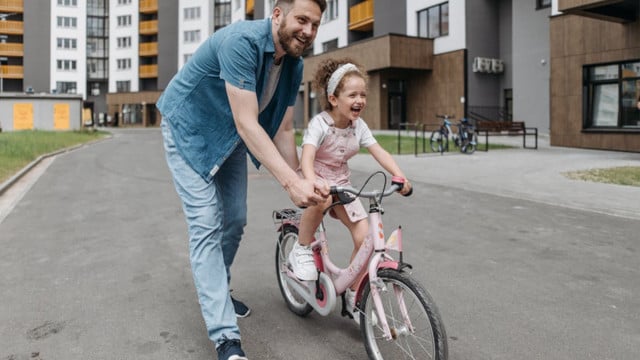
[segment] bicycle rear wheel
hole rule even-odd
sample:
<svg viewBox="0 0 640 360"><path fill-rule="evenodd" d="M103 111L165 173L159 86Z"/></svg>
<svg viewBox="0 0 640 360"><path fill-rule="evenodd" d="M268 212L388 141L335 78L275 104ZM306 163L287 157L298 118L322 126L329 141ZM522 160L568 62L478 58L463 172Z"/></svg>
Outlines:
<svg viewBox="0 0 640 360"><path fill-rule="evenodd" d="M415 359L425 359L446 360L448 356L448 349L445 328L435 304L428 292L416 281L405 273L389 269L379 270L378 276L385 286L379 293L387 321L391 330L392 340L384 339L383 330L375 314L375 307L371 292L370 283L365 286L361 303L360 324L365 343L366 349L370 359L378 360ZM402 302L406 308L409 321L405 321L401 312Z"/></svg>
<svg viewBox="0 0 640 360"><path fill-rule="evenodd" d="M477 147L477 136L476 132L470 131L467 134L465 141L462 148L461 149L463 153L468 154L472 154L476 151Z"/></svg>
<svg viewBox="0 0 640 360"><path fill-rule="evenodd" d="M448 140L446 136L444 136L443 132L439 130L433 132L430 138L430 145L432 152L439 152L442 154L448 147Z"/></svg>
<svg viewBox="0 0 640 360"><path fill-rule="evenodd" d="M294 314L301 316L307 316L313 309L306 301L288 286L286 279L288 276L286 272L288 259L288 256L294 245L298 240L298 229L294 226L286 225L280 235L276 248L275 260L276 266L276 273L280 290L287 306Z"/></svg>

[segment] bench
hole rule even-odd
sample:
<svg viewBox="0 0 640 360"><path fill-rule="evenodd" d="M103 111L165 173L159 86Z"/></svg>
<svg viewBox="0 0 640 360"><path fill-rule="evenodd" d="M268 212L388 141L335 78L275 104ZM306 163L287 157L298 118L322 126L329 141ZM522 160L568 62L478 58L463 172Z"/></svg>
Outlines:
<svg viewBox="0 0 640 360"><path fill-rule="evenodd" d="M489 135L494 136L523 136L523 148L528 149L538 149L538 129L534 127L526 127L524 122L518 121L494 121L480 120L476 122L476 130L480 136L480 134L484 133L486 146L485 151L488 151L489 142L488 141ZM527 136L534 136L534 146L527 146Z"/></svg>

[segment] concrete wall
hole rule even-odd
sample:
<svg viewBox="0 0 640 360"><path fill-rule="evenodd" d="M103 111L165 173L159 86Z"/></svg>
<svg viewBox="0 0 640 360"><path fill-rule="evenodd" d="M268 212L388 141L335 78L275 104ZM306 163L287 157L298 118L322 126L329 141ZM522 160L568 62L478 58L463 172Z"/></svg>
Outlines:
<svg viewBox="0 0 640 360"><path fill-rule="evenodd" d="M178 53L176 50L178 42L178 21L180 14L178 5L178 1L170 0L160 0L158 3L158 57L158 73L157 90L164 90L178 69ZM203 38L206 38L205 34L202 34Z"/></svg>
<svg viewBox="0 0 640 360"><path fill-rule="evenodd" d="M3 131L28 130L79 130L82 126L82 108L83 100L81 95L29 95L8 93L4 93L0 95L0 125Z"/></svg>
<svg viewBox="0 0 640 360"><path fill-rule="evenodd" d="M35 92L49 92L52 90L50 81L52 76L50 67L51 51L51 39L50 35L52 22L51 15L51 1L24 1L24 65L24 79L23 84L24 88L19 90L25 91L28 86L32 87ZM84 51L84 48L77 51Z"/></svg>
<svg viewBox="0 0 640 360"><path fill-rule="evenodd" d="M549 19L551 12L551 8L535 10L535 2L531 1L524 2L520 1L513 1L513 56L511 73L513 77L513 91L514 121L524 121L527 126L537 127L540 133L549 133L549 113L550 105L549 101L550 75L550 52Z"/></svg>

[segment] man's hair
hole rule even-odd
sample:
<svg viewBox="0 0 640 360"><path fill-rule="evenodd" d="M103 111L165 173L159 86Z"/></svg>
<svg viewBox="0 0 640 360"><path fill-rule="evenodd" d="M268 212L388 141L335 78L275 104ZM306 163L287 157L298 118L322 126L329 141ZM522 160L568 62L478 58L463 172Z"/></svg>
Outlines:
<svg viewBox="0 0 640 360"><path fill-rule="evenodd" d="M278 7L282 8L285 12L286 13L295 2L297 0L277 0L274 6L274 7ZM326 9L327 5L326 0L310 0L317 4L320 8L323 14Z"/></svg>

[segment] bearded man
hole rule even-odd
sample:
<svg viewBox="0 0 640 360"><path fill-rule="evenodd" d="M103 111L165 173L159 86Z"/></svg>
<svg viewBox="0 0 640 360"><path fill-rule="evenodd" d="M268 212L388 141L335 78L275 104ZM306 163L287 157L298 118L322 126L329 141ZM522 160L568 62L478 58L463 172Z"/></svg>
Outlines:
<svg viewBox="0 0 640 360"><path fill-rule="evenodd" d="M247 216L247 151L256 167L263 164L287 192L293 204L303 207L320 203L328 194L328 188L299 177L295 171L298 166L293 124L293 108L302 77L302 53L313 44L326 4L326 0L277 0L271 17L263 20L236 22L216 32L204 42L171 81L157 102L157 106L163 117L161 126L167 163L182 205L188 227L190 260L196 290L209 338L215 343L219 360L241 360L247 358L241 347L237 317L247 316L250 311L247 306L230 295L230 270L242 236Z"/></svg>

